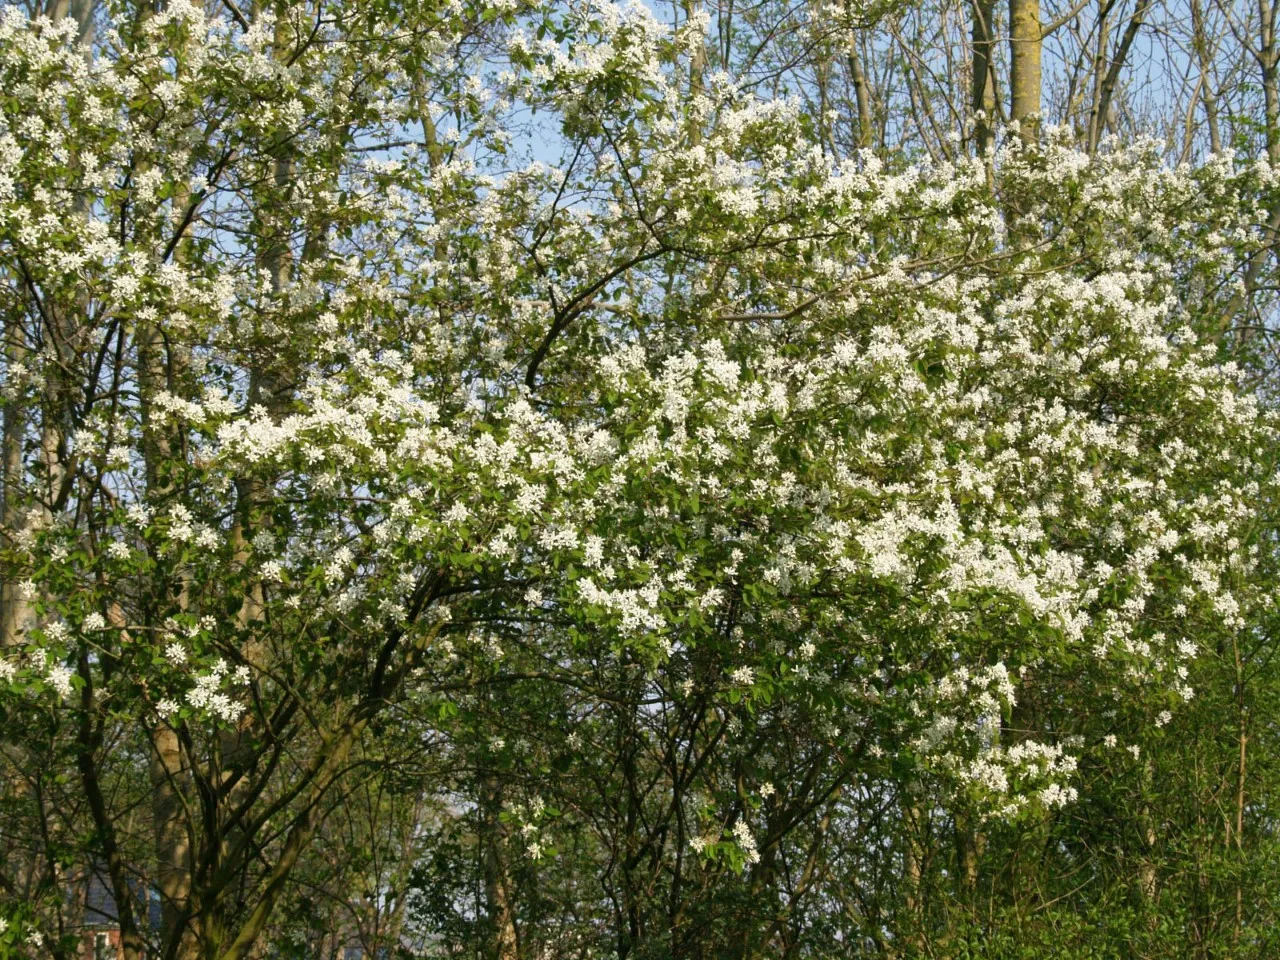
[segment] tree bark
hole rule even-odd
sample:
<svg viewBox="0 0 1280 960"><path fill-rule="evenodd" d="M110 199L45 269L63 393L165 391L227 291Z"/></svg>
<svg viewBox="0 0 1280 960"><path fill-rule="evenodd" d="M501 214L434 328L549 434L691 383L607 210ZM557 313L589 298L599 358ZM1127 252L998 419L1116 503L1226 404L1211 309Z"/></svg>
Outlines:
<svg viewBox="0 0 1280 960"><path fill-rule="evenodd" d="M1042 78L1042 29L1039 0L1010 0L1010 73L1011 119L1017 124L1020 137L1027 143L1038 142L1041 104Z"/></svg>
<svg viewBox="0 0 1280 960"><path fill-rule="evenodd" d="M1091 114L1088 147L1089 154L1095 153L1107 125L1111 104L1121 71L1149 11L1151 0L1139 0L1114 55L1111 59L1098 87L1098 94ZM1100 49L1105 49L1105 33L1100 40Z"/></svg>
<svg viewBox="0 0 1280 960"><path fill-rule="evenodd" d="M995 0L972 0L971 6L972 18L971 32L972 52L972 66L970 107L974 120L974 146L979 155L984 155L991 146L995 111L994 56L994 26Z"/></svg>
<svg viewBox="0 0 1280 960"><path fill-rule="evenodd" d="M501 806L501 790L496 778L490 775L484 778L481 785L481 812L483 827L483 868L486 902L490 927L490 956L495 960L517 960L519 954L517 934L511 897L511 885L502 848L503 831L498 818Z"/></svg>

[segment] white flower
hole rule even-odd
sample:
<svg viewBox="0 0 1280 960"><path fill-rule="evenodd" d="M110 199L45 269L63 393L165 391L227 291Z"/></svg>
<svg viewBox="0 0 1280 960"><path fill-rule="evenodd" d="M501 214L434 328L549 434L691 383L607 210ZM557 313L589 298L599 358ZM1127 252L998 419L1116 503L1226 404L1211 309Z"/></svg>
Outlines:
<svg viewBox="0 0 1280 960"><path fill-rule="evenodd" d="M105 629L106 625L105 619L99 612L93 612L86 616L83 622L83 626L86 631L99 631Z"/></svg>
<svg viewBox="0 0 1280 960"><path fill-rule="evenodd" d="M775 794L775 788L772 782L765 781L767 782L762 783L759 789L759 793L761 797L767 799Z"/></svg>
<svg viewBox="0 0 1280 960"><path fill-rule="evenodd" d="M759 862L760 858L755 839L751 832L749 827L744 820L740 820L733 826L733 832L737 846L744 852L746 864L755 864Z"/></svg>
<svg viewBox="0 0 1280 960"><path fill-rule="evenodd" d="M69 668L62 665L54 665L48 670L47 679L62 698L67 698L71 696L72 690L71 680L72 674Z"/></svg>
<svg viewBox="0 0 1280 960"><path fill-rule="evenodd" d="M1041 790L1040 797L1045 806L1050 808L1065 806L1077 799L1077 790L1073 787L1064 787L1056 782Z"/></svg>
<svg viewBox="0 0 1280 960"><path fill-rule="evenodd" d="M180 709L180 705L175 701L166 697L160 701L156 707L157 712L161 718L166 719L173 715Z"/></svg>

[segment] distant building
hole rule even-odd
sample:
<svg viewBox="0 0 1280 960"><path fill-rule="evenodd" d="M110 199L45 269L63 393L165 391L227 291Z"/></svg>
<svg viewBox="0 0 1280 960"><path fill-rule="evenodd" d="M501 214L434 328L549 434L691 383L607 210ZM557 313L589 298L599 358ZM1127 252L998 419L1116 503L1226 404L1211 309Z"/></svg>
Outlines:
<svg viewBox="0 0 1280 960"><path fill-rule="evenodd" d="M117 960L121 952L121 938L117 901L102 869L94 869L84 878L82 935L77 960ZM150 930L159 931L161 924L161 906L158 892L138 882L131 882L130 887L135 893L135 915L145 917Z"/></svg>

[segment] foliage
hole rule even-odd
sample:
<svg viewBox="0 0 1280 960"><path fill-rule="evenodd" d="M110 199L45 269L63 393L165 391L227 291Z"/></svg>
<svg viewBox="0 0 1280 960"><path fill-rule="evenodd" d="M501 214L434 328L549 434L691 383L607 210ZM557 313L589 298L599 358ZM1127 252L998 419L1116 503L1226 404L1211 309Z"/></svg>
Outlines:
<svg viewBox="0 0 1280 960"><path fill-rule="evenodd" d="M126 960L336 952L590 957L910 955L1021 957L1074 947L1156 955L1197 930L1211 955L1266 956L1269 793L1243 798L1248 738L1270 744L1270 637L1275 425L1244 346L1233 358L1222 326L1279 185L1271 166L1226 156L1171 170L1147 142L1088 156L1051 131L1040 145L1009 137L992 156L886 165L869 153L835 161L796 101L764 99L728 74L697 74L705 18L670 27L641 5L339 3L226 18L179 0L152 14L120 7L88 47L73 20L27 19L8 7L0 24L0 265L5 331L4 647L0 670L6 886L15 896L6 949L74 954L86 912L66 891L99 880L111 893ZM534 116L565 151L557 165L523 155L516 133ZM1216 783L1177 806L1179 777Z"/></svg>

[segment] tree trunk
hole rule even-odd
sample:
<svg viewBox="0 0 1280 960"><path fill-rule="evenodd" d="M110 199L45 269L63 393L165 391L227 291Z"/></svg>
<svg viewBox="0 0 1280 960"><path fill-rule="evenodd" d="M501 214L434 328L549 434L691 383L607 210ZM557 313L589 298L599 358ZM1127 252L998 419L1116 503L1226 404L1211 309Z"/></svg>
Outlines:
<svg viewBox="0 0 1280 960"><path fill-rule="evenodd" d="M1010 65L1011 119L1018 124L1019 134L1025 143L1038 142L1041 104L1042 74L1042 29L1039 0L1010 0Z"/></svg>
<svg viewBox="0 0 1280 960"><path fill-rule="evenodd" d="M1123 67L1150 8L1151 0L1139 0L1114 56L1110 62L1098 88L1098 94L1092 114L1088 147L1090 153L1095 152L1106 128L1116 87ZM1105 50L1105 34L1100 41L1100 50Z"/></svg>
<svg viewBox="0 0 1280 960"><path fill-rule="evenodd" d="M994 48L994 24L995 0L973 0L971 5L972 15L972 63L970 108L974 119L974 146L979 155L985 154L991 145L995 110L995 93L993 60Z"/></svg>
<svg viewBox="0 0 1280 960"><path fill-rule="evenodd" d="M502 849L503 830L498 817L501 806L501 791L495 777L486 776L481 785L481 802L483 857L483 870L486 902L490 928L490 957L494 960L518 960L518 941L511 898L511 886Z"/></svg>
<svg viewBox="0 0 1280 960"><path fill-rule="evenodd" d="M1260 36L1257 51L1264 97L1265 123L1265 139L1268 157L1273 165L1280 165L1280 77L1277 70L1280 65L1280 53L1276 45L1277 12L1280 8L1273 6L1272 0L1258 0L1258 9Z"/></svg>

